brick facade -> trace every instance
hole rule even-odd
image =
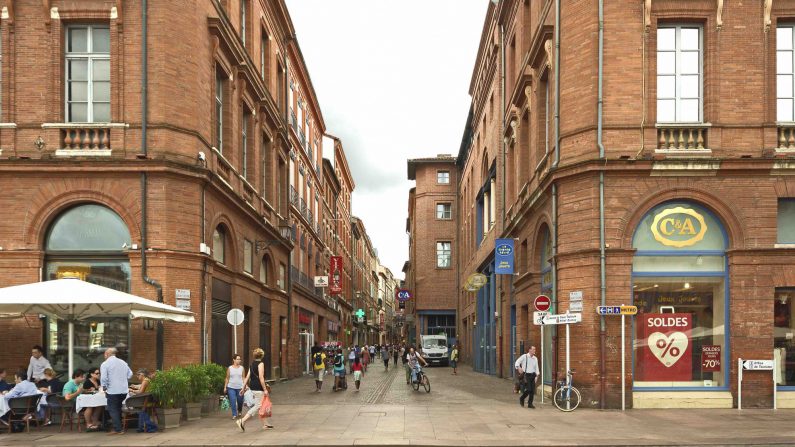
[[[777,288],[794,286],[795,256],[790,245],[777,243],[778,200],[795,197],[788,125],[776,121],[776,26],[795,13],[795,4],[773,2],[768,29],[764,5],[735,2],[648,1],[629,4],[604,2],[603,115],[599,124],[598,3],[561,0],[560,59],[555,58],[555,2],[511,0],[489,5],[471,85],[472,106],[459,157],[458,270],[459,284],[491,262],[495,237],[516,238],[516,276],[494,275],[493,289],[472,293],[459,289],[458,331],[462,334],[462,359],[487,373],[510,376],[521,347],[541,344],[539,326],[532,324],[533,298],[543,292],[552,296],[556,312],[566,312],[571,291],[583,291],[583,322],[572,326],[571,362],[586,406],[620,408],[620,318],[607,316],[603,333],[594,308],[601,303],[600,178],[604,183],[604,289],[606,305],[630,304],[638,295],[632,290],[644,277],[633,274],[633,264],[641,261],[632,236],[648,229],[641,219],[658,206],[675,202],[699,208],[714,216],[726,237],[726,326],[714,323],[725,353],[716,392],[698,395],[712,383],[691,387],[662,387],[657,391],[640,391],[633,370],[634,326],[627,324],[627,397],[630,405],[686,406],[690,402],[721,407],[737,405],[737,358],[773,359],[774,297]],[[659,125],[657,117],[657,28],[682,23],[701,29],[703,118],[696,124]],[[744,374],[743,406],[772,406],[770,372]],[[552,352],[546,352],[547,380],[565,372],[562,326],[551,339]],[[481,226],[474,211],[490,189],[497,196],[495,231]],[[480,306],[491,292],[495,301],[493,322]],[[555,122],[556,77],[560,78],[559,131]],[[476,345],[488,345],[492,337],[496,352],[481,353]],[[673,265],[669,268],[697,276],[696,268]],[[601,127],[604,156],[597,144]],[[515,334],[510,320],[515,311]],[[491,189],[488,176],[496,177]]]

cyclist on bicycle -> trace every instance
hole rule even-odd
[[[417,374],[420,370],[419,363],[423,363],[423,366],[427,366],[427,362],[425,360],[419,353],[415,351],[415,349],[412,345],[406,355],[407,362],[411,371],[411,379],[412,383],[417,381]]]

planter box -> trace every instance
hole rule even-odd
[[[178,428],[180,425],[180,421],[182,413],[182,408],[157,408],[157,412],[159,429],[163,430],[164,429]]]
[[[184,414],[189,422],[190,421],[197,420],[201,418],[201,412],[202,402],[190,403],[186,403],[183,408],[184,410]]]
[[[217,411],[219,406],[219,396],[216,394],[212,394],[207,397],[201,401],[201,417],[208,416]]]

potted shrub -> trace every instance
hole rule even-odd
[[[180,420],[182,412],[182,404],[187,398],[189,391],[189,378],[181,368],[171,368],[171,369],[157,372],[151,380],[148,390],[155,398],[158,402],[158,422],[161,429],[166,429],[179,427]]]
[[[201,367],[208,378],[209,387],[208,388],[209,395],[203,400],[201,412],[202,416],[208,415],[212,412],[217,411],[219,407],[219,397],[223,390],[223,387],[226,375],[226,369],[222,366],[214,363],[202,364]]]
[[[190,365],[181,367],[188,379],[189,383],[189,389],[187,394],[184,408],[187,421],[200,419],[201,415],[202,400],[206,400],[206,398],[209,394],[209,390],[210,380],[205,371],[202,365]]]

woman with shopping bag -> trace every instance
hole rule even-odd
[[[265,371],[263,362],[264,352],[261,348],[256,348],[253,353],[254,359],[244,381],[244,393],[247,386],[254,395],[255,406],[251,407],[244,417],[235,421],[241,431],[245,431],[245,423],[255,415],[259,416],[263,425],[263,429],[269,430],[274,428],[269,419],[272,412],[272,407],[269,396],[270,388],[265,379]]]

